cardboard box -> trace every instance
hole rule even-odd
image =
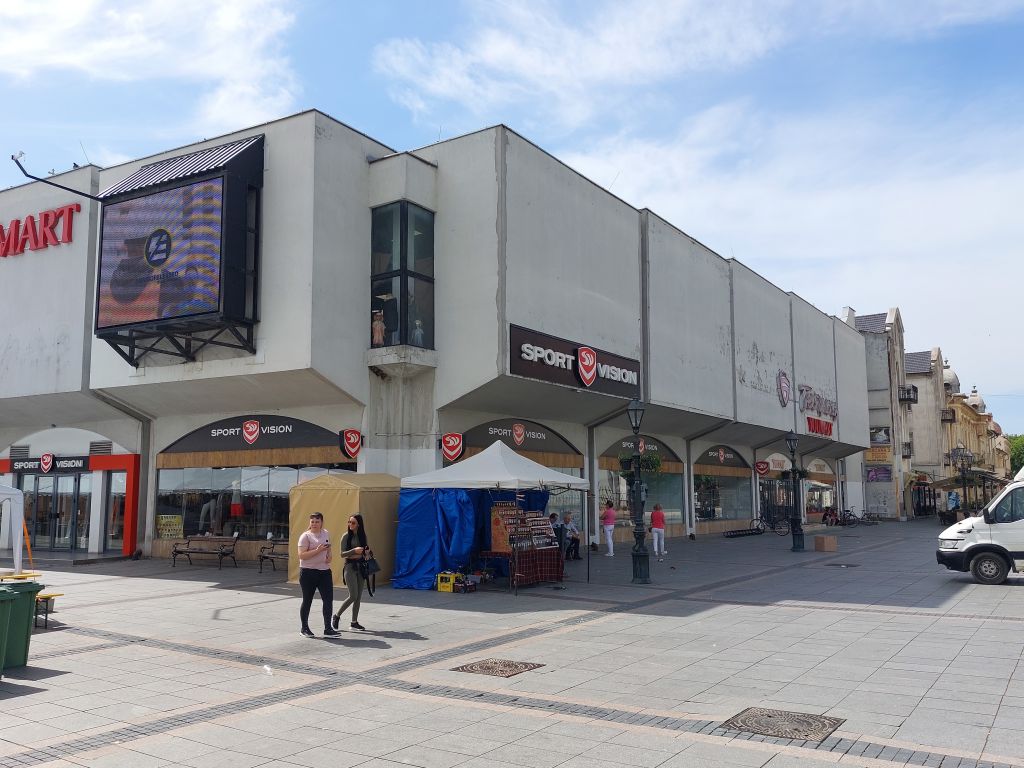
[[[815,535],[815,551],[828,552],[836,552],[838,548],[838,540],[836,536],[832,535]]]

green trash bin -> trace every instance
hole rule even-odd
[[[0,678],[2,678],[2,671],[3,665],[2,661],[5,657],[9,623],[12,605],[17,598],[16,594],[5,587],[0,587]]]
[[[3,670],[27,666],[30,640],[35,619],[35,601],[37,594],[45,588],[43,584],[30,581],[6,584],[5,588],[17,598],[10,603],[11,607],[7,636],[6,650],[3,659]]]

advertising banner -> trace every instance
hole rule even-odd
[[[103,206],[96,326],[98,330],[217,312],[220,306],[223,196],[223,178],[216,178]]]
[[[884,427],[876,427],[870,428],[870,443],[873,445],[886,445],[891,444],[891,427],[886,426]]]
[[[887,465],[885,466],[878,466],[868,467],[866,473],[866,482],[891,482],[892,478],[892,467]]]

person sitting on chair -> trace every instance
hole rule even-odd
[[[565,532],[566,544],[565,559],[582,560],[579,551],[580,543],[581,539],[579,529],[572,520],[572,516],[569,512],[565,512],[563,516],[563,528]]]

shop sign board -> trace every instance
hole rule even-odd
[[[675,452],[662,442],[648,435],[639,435],[638,437],[628,436],[614,442],[605,452],[601,454],[602,458],[617,458],[623,455],[632,455],[637,452],[641,454],[648,453],[658,454],[664,461],[681,462],[681,460]]]
[[[56,456],[51,453],[44,453],[40,457],[32,458],[11,460],[11,473],[52,474],[77,473],[89,471],[89,456]]]
[[[869,448],[864,451],[864,461],[867,463],[878,463],[887,464],[891,463],[891,446],[874,446]]]
[[[807,433],[831,438],[833,434],[834,423],[810,416],[806,417]]]
[[[790,458],[778,452],[770,454],[766,459],[770,470],[771,471],[779,472],[789,470],[791,467],[791,462]]]
[[[747,462],[733,449],[724,445],[718,445],[704,451],[695,461],[694,464],[724,466],[745,468],[749,468]]]
[[[0,222],[0,257],[8,257],[24,254],[25,250],[36,251],[73,242],[74,215],[81,211],[81,204],[72,203],[54,209],[43,211],[35,215],[28,215],[20,219],[13,219],[5,226]]]
[[[640,361],[613,354],[579,342],[571,341],[510,324],[510,357],[509,372],[514,375],[627,398],[639,398]]]
[[[771,470],[771,464],[767,461],[761,460],[755,462],[754,467],[757,474],[761,477],[766,476]]]
[[[234,450],[248,450],[337,446],[339,438],[338,433],[305,421],[277,415],[258,414],[229,418],[208,424],[184,436],[163,451],[163,453],[181,453]]]
[[[486,448],[499,440],[515,450],[579,456],[580,452],[560,435],[543,425],[532,421],[511,419],[502,419],[485,423],[469,429],[462,435],[463,449],[470,447],[477,448]],[[444,456],[446,464],[455,461]]]
[[[819,474],[834,474],[832,469],[826,461],[817,457],[808,462],[805,467],[808,472]]]

